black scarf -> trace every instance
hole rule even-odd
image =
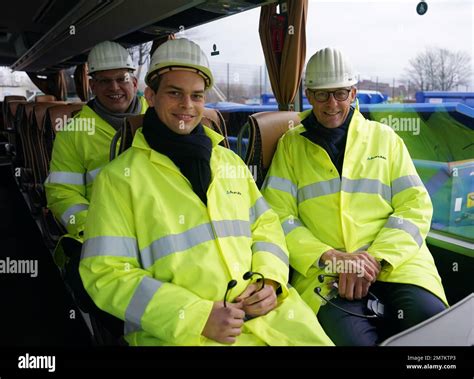
[[[207,192],[211,179],[210,161],[212,150],[212,143],[209,137],[205,134],[203,125],[200,122],[189,135],[179,135],[168,128],[159,118],[156,113],[154,108],[149,108],[146,112],[144,116],[142,132],[147,142],[152,149],[169,157],[182,173],[191,183],[193,190],[203,202],[207,206]]]
[[[87,103],[88,106],[116,130],[119,130],[123,123],[124,118],[129,116],[136,115],[141,113],[142,105],[140,100],[138,96],[135,96],[129,107],[126,112],[122,113],[115,113],[111,112],[100,103],[97,97],[94,98]]]
[[[300,134],[314,143],[324,148],[327,152],[340,175],[342,175],[342,169],[348,129],[351,120],[355,109],[352,106],[344,123],[340,127],[334,128],[327,128],[318,122],[313,112],[306,118],[301,122],[307,131]]]

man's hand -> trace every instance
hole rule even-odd
[[[362,277],[358,277],[357,274],[351,273],[341,273],[339,275],[338,288],[339,292],[339,296],[348,300],[360,299],[366,296],[368,292],[371,283]]]
[[[277,301],[276,288],[278,288],[278,283],[270,280],[265,280],[264,288],[260,289],[262,283],[252,283],[236,298],[236,302],[241,303],[246,315],[253,317],[261,316],[266,314],[272,310],[277,306]]]
[[[356,252],[358,253],[345,253],[334,249],[326,252],[321,256],[321,260],[326,266],[330,265],[334,266],[333,272],[340,274],[353,274],[360,278],[362,278],[371,283],[375,282],[379,273],[380,273],[381,267],[380,263],[366,251]],[[345,270],[341,271],[335,271],[341,267]]]
[[[227,307],[224,308],[223,301],[215,302],[214,303],[212,310],[202,333],[205,337],[224,344],[234,344],[236,341],[236,337],[241,334],[241,329],[244,323],[245,312],[241,309],[243,308],[241,303],[227,303]]]

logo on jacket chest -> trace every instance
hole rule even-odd
[[[226,194],[229,195],[242,195],[242,193],[238,191],[226,190]]]
[[[387,158],[385,156],[381,155],[373,155],[375,156],[371,156],[367,157],[367,159],[368,161],[376,159],[380,159],[387,160]]]

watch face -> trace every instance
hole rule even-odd
[[[418,4],[416,10],[419,15],[423,15],[427,12],[428,6],[428,4],[426,2],[422,1],[419,3]]]

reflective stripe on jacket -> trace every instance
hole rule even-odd
[[[58,132],[54,142],[49,175],[45,182],[45,187],[48,206],[70,235],[77,238],[84,229],[92,188],[92,183],[102,167],[108,164],[111,141],[117,131],[90,108],[86,104],[66,127],[63,131]],[[146,112],[147,106],[145,99],[141,97],[142,107],[142,113]]]
[[[124,320],[126,338],[131,345],[218,345],[201,335],[215,301],[222,301],[229,281],[234,278],[238,283],[228,294],[227,301],[232,302],[250,283],[242,278],[249,269],[281,284],[282,290],[279,306],[268,314],[245,322],[242,333],[237,339],[237,345],[328,345],[332,344],[319,325],[313,312],[301,299],[295,290],[287,287],[288,275],[288,257],[284,235],[276,215],[267,205],[257,188],[247,167],[233,152],[218,145],[223,137],[205,127],[213,145],[211,160],[212,179],[207,194],[207,208],[192,190],[190,183],[168,157],[151,149],[138,129],[131,148],[107,166],[96,179],[86,229],[80,271],[86,290],[100,308]]]
[[[350,252],[366,250],[377,259],[387,261],[377,279],[381,281],[416,284],[430,291],[446,302],[444,291],[432,256],[424,241],[429,230],[432,214],[432,206],[429,196],[418,175],[403,141],[388,126],[367,120],[356,110],[350,123],[341,178],[324,149],[300,135],[306,129],[301,124],[285,134],[280,141],[262,190],[263,195],[269,204],[278,214],[284,230],[290,255],[290,264],[296,271],[291,282],[308,304],[317,312],[320,305],[319,297],[313,292],[315,287],[321,286],[316,277],[323,272],[317,265],[322,254],[328,250],[335,249]],[[301,114],[303,118],[309,115],[310,110]]]

